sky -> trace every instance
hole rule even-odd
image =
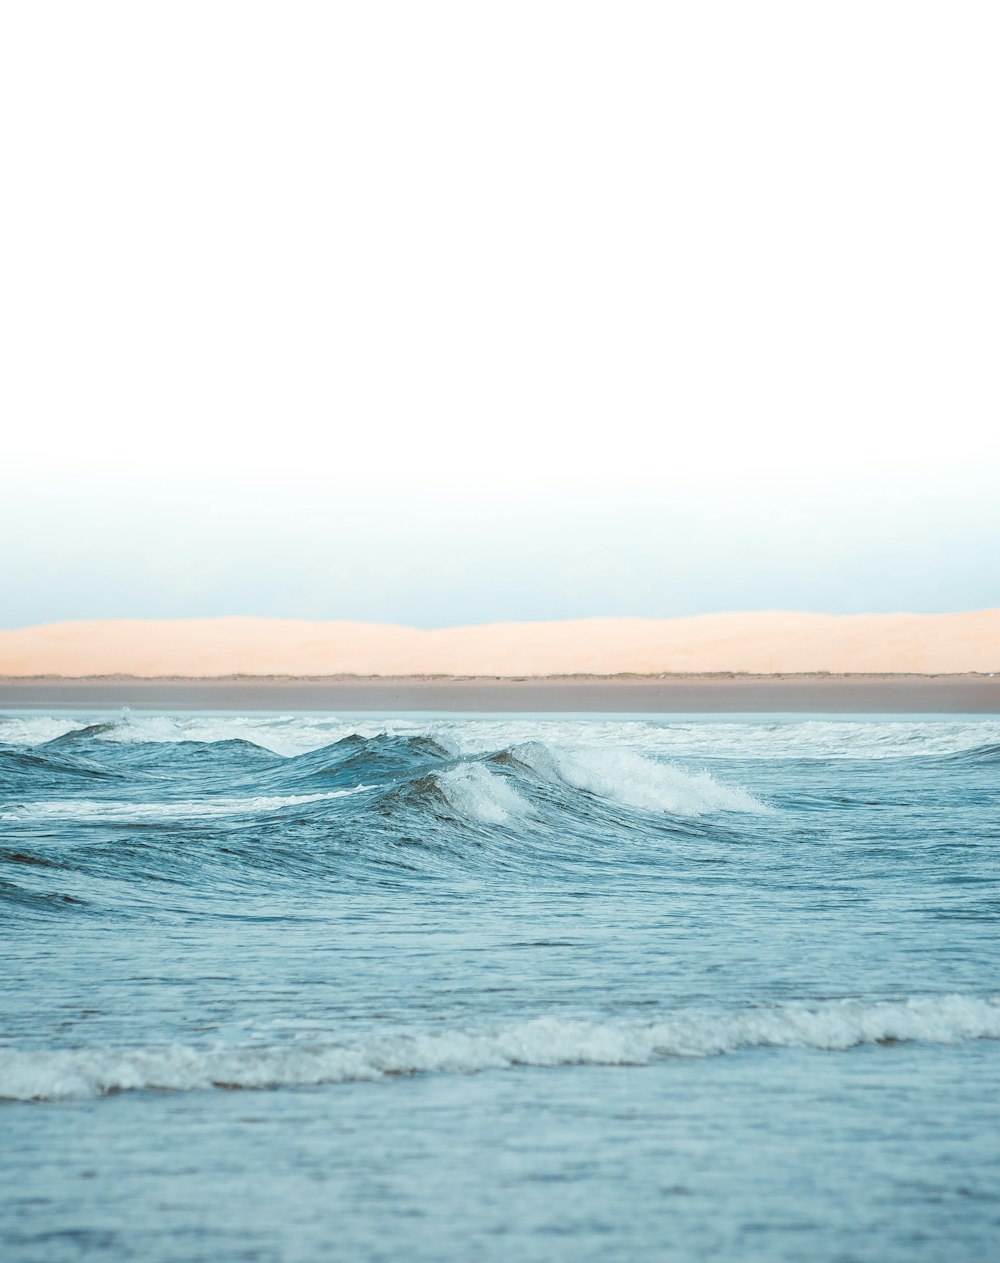
[[[1000,606],[1000,310],[1000,176],[998,165],[1000,11],[991,3],[558,2],[452,3],[62,3],[14,0],[0,9],[0,151],[7,190],[0,206],[0,627],[80,618],[239,615],[364,619],[424,626],[621,614],[660,617],[736,609],[939,612]]]

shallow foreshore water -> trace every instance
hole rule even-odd
[[[357,677],[175,678],[0,678],[0,709],[119,708],[170,710],[413,711],[443,711],[473,713],[557,713],[676,714],[719,713],[1000,714],[1000,676],[970,675],[702,675],[655,677],[617,677],[577,676],[526,678]]]

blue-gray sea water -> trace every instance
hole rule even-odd
[[[96,1258],[164,1263],[300,1260],[593,1260],[985,1261],[1000,1249],[1000,719],[715,721],[424,717],[392,720],[263,715],[0,715],[0,1257],[18,1263]]]

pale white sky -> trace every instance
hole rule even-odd
[[[426,625],[610,613],[664,615],[722,608],[955,609],[1000,604],[999,176],[1000,12],[993,3],[647,3],[252,3],[10,3],[0,9],[2,442],[0,627],[75,617],[232,613],[373,618]]]

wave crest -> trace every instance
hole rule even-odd
[[[463,763],[435,776],[437,786],[451,807],[462,816],[479,823],[492,824],[504,824],[531,814],[530,806],[504,779],[492,773],[482,763]]]
[[[553,748],[538,742],[529,742],[512,748],[512,755],[542,778],[640,809],[691,817],[721,810],[760,813],[770,809],[742,788],[723,785],[707,772],[691,773],[628,750],[568,749]]]

